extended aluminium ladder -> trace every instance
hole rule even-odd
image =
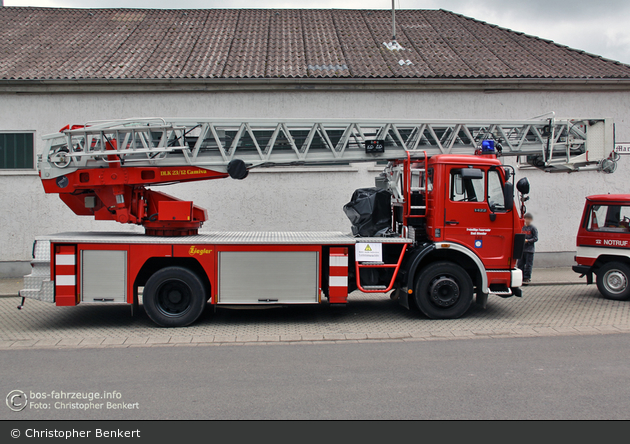
[[[47,145],[38,160],[43,180],[59,177],[77,170],[105,167],[114,162],[124,167],[189,166],[224,172],[230,160],[241,159],[248,168],[287,165],[312,165],[326,163],[343,163],[416,158],[426,155],[447,154],[472,154],[481,149],[483,141],[492,140],[502,156],[518,156],[520,164],[554,172],[568,172],[589,169],[612,173],[617,165],[614,150],[614,127],[611,119],[557,119],[552,116],[515,121],[367,120],[245,119],[172,118],[147,118],[88,123],[84,125],[64,128],[61,132],[44,137]]]

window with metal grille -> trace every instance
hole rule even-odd
[[[34,169],[34,137],[33,133],[20,133],[0,132],[0,170],[28,169],[30,170]]]

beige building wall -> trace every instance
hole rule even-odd
[[[630,92],[565,92],[543,91],[504,92],[462,91],[319,91],[298,90],[258,92],[207,92],[0,94],[0,131],[36,131],[37,152],[42,150],[41,136],[58,130],[67,123],[83,123],[90,120],[166,116],[178,117],[277,118],[317,118],[460,119],[524,119],[555,110],[557,117],[613,117],[616,124],[617,142],[630,142]],[[210,216],[202,230],[337,230],[349,232],[350,225],[342,210],[355,188],[371,186],[378,169],[368,164],[357,164],[347,168],[283,169],[254,172],[243,182],[228,179],[160,187],[160,190],[207,208]],[[15,261],[29,261],[35,236],[62,231],[114,231],[135,229],[112,222],[98,222],[74,215],[55,195],[45,195],[36,172],[22,173],[0,171],[0,274],[20,274],[24,267],[15,267]],[[616,174],[608,175],[591,172],[568,174],[552,174],[528,170],[517,171],[518,176],[528,176],[533,187],[527,209],[535,214],[535,222],[540,232],[539,253],[539,265],[568,265],[575,249],[575,236],[585,196],[590,194],[629,192],[630,156],[621,158]]]

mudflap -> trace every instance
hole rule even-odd
[[[401,290],[398,294],[398,303],[409,310],[410,309],[409,300],[409,293],[406,291]]]
[[[487,307],[488,297],[488,293],[484,293],[480,291],[478,291],[476,297],[475,302],[480,308],[484,309]]]

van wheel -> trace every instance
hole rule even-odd
[[[630,298],[630,267],[623,263],[619,262],[609,262],[601,267],[596,274],[597,278],[596,280],[599,291],[605,298],[613,300],[626,300]]]
[[[166,267],[153,274],[148,280],[144,288],[143,303],[145,311],[151,320],[162,327],[179,327],[186,326],[194,322],[202,313],[205,307],[207,299],[204,285],[197,275],[188,269],[180,267]]]
[[[415,286],[415,301],[422,312],[429,318],[442,319],[450,319],[459,318],[468,311],[473,300],[473,282],[467,272],[460,266],[451,262],[437,262],[425,268],[417,278]]]

